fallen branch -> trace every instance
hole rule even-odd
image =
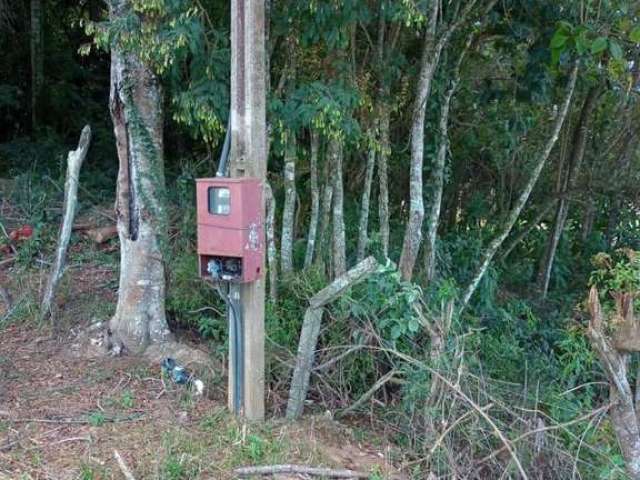
[[[125,462],[117,450],[114,449],[114,457],[116,460],[120,469],[127,480],[135,480],[135,478]]]
[[[89,419],[69,418],[52,419],[42,418],[3,418],[1,421],[15,423],[38,423],[61,424],[78,424],[85,425],[93,423]],[[106,417],[102,419],[102,422],[107,423],[117,423],[132,422],[144,419],[144,414],[136,414],[125,417]],[[0,411],[0,416],[8,416],[10,412]]]
[[[254,475],[296,474],[310,475],[331,478],[360,478],[364,479],[369,478],[369,474],[346,469],[333,469],[286,464],[284,465],[256,466],[239,468],[234,470],[235,474],[241,477],[246,477]]]
[[[77,149],[69,152],[67,160],[67,175],[65,185],[64,214],[57,247],[55,262],[50,274],[41,303],[39,318],[40,322],[44,321],[48,316],[52,316],[51,306],[55,295],[56,288],[63,274],[66,255],[71,234],[77,202],[78,179],[81,166],[87,154],[91,137],[91,129],[87,124],[82,131]]]

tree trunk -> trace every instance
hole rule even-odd
[[[329,150],[330,160],[333,171],[333,212],[332,210],[333,230],[332,242],[333,248],[333,276],[336,278],[342,275],[346,272],[346,245],[344,215],[343,166],[343,147],[340,141],[332,139],[329,144]]]
[[[368,242],[368,229],[369,211],[371,192],[375,163],[375,159],[376,153],[374,149],[370,147],[368,154],[366,167],[365,182],[363,188],[359,224],[357,251],[357,262],[361,261],[364,257],[366,253]]]
[[[441,108],[439,126],[440,142],[432,175],[433,194],[427,222],[427,236],[425,248],[425,271],[426,281],[429,283],[434,279],[436,271],[436,242],[440,216],[444,183],[446,156],[449,148],[448,133],[448,122],[451,103],[452,98],[457,88],[460,78],[460,70],[463,60],[472,40],[472,36],[469,36],[464,48],[459,57],[453,70],[451,83],[445,94]]]
[[[380,119],[380,142],[381,150],[378,155],[378,168],[379,190],[378,208],[379,214],[379,226],[383,256],[387,258],[389,254],[389,240],[390,236],[389,215],[388,167],[388,160],[390,153],[390,110],[386,100],[389,91],[386,91],[383,102],[381,106]]]
[[[111,54],[111,77],[110,110],[113,122],[119,162],[116,201],[117,226],[121,247],[119,294],[116,312],[110,323],[110,330],[124,346],[131,350],[140,351],[151,343],[165,342],[171,337],[165,317],[165,256],[167,245],[167,222],[166,218],[162,127],[163,129],[162,98],[158,77],[135,54],[122,52],[118,46],[114,44]],[[131,5],[128,0],[112,0],[110,4],[110,19],[116,21],[131,13]]]
[[[614,174],[619,183],[623,183],[624,179],[627,175],[640,139],[638,132],[635,129],[630,131],[627,135],[626,141],[623,149],[617,160]],[[606,237],[609,248],[613,248],[615,244],[615,236],[620,218],[620,212],[623,206],[625,195],[615,189],[611,199],[609,211],[609,218],[606,231]]]
[[[307,242],[304,264],[305,269],[310,267],[313,262],[319,217],[320,201],[320,195],[318,177],[318,158],[320,139],[319,134],[312,128],[311,135],[310,170],[311,209]]]
[[[599,95],[599,87],[591,87],[588,92],[579,117],[578,123],[575,129],[570,160],[561,189],[557,205],[553,230],[550,234],[544,256],[544,264],[538,275],[538,287],[544,299],[547,295],[552,269],[558,245],[565,226],[569,210],[569,198],[579,175],[584,156],[590,125]]]
[[[586,242],[592,234],[594,222],[595,222],[596,210],[595,201],[591,198],[589,198],[584,208],[581,232],[581,241]]]
[[[411,280],[422,238],[422,225],[424,218],[423,183],[422,173],[424,158],[424,139],[425,117],[432,81],[440,60],[441,54],[454,32],[466,21],[478,0],[470,0],[465,6],[463,10],[451,24],[447,25],[440,35],[436,36],[437,24],[440,2],[433,2],[429,18],[429,23],[425,35],[421,63],[413,109],[411,135],[410,188],[410,195],[409,218],[406,226],[402,250],[399,262],[399,269],[402,277],[406,282]],[[490,0],[485,9],[485,14],[494,6],[497,0]]]
[[[563,125],[568,113],[576,83],[579,68],[577,62],[573,67],[568,83],[564,100],[559,110],[550,136],[534,167],[533,171],[526,185],[509,214],[500,234],[493,239],[482,254],[479,267],[464,292],[461,303],[461,311],[465,308],[473,295],[496,253],[510,232],[526,203],[552,150],[556,143]]]
[[[42,22],[43,18],[42,9],[42,0],[30,0],[30,39],[31,61],[31,117],[32,129],[34,130],[38,127],[40,114],[39,101],[41,97],[44,80],[43,26]]]
[[[423,187],[424,135],[426,109],[433,77],[438,64],[441,52],[444,45],[436,41],[436,28],[439,11],[439,2],[435,1],[432,5],[428,26],[425,34],[421,64],[413,110],[411,133],[410,188],[410,199],[409,216],[405,231],[402,251],[399,261],[399,268],[402,278],[406,281],[411,281],[416,260],[422,237],[422,225],[424,217]]]
[[[502,261],[506,259],[517,245],[536,227],[553,207],[556,200],[557,199],[553,198],[544,205],[534,219],[530,221],[528,225],[505,247],[501,257]]]
[[[267,255],[269,278],[269,292],[270,300],[275,303],[277,301],[278,287],[278,272],[277,251],[275,237],[275,220],[276,202],[270,184],[266,183],[265,188],[266,217],[265,222],[265,231],[267,247]]]
[[[319,264],[331,258],[329,246],[329,235],[331,224],[331,210],[333,199],[333,187],[330,183],[332,179],[326,178],[322,199],[322,213],[318,241],[318,253],[316,256],[316,263]]]
[[[287,140],[284,163],[284,186],[285,192],[282,221],[281,246],[280,250],[281,262],[281,268],[283,275],[293,272],[293,236],[296,200],[295,174],[296,150],[296,142],[294,133],[290,132],[291,137]]]

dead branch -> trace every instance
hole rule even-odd
[[[314,295],[309,301],[309,306],[305,313],[300,338],[296,360],[296,365],[293,373],[286,413],[287,419],[295,419],[301,416],[309,385],[309,380],[320,330],[324,307],[337,298],[349,288],[365,279],[378,269],[379,265],[375,258],[370,256],[336,279],[330,284]]]
[[[135,480],[135,478],[125,462],[117,450],[114,449],[114,457],[116,460],[121,471],[127,480]]]
[[[364,479],[369,478],[369,474],[346,469],[336,469],[312,467],[301,465],[284,464],[286,465],[255,466],[238,468],[234,470],[235,474],[241,477],[246,477],[254,475],[294,474],[299,474],[333,478],[360,478]]]
[[[346,409],[339,413],[340,416],[346,415],[356,410],[361,406],[381,388],[399,373],[398,371],[394,369],[386,373],[386,374],[376,381],[374,385],[362,395],[359,399]]]
[[[47,316],[52,316],[51,307],[55,294],[56,288],[63,274],[66,255],[76,210],[77,202],[78,179],[81,166],[87,154],[91,138],[91,130],[89,125],[86,125],[82,131],[77,149],[69,152],[67,160],[67,176],[65,186],[64,213],[62,226],[61,226],[55,261],[41,302],[39,318],[41,322],[45,320]]]

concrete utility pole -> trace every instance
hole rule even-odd
[[[231,130],[230,177],[250,176],[266,182],[266,115],[265,22],[264,0],[231,0]],[[249,420],[262,420],[264,416],[264,343],[265,271],[263,258],[261,278],[254,282],[242,284],[239,288],[240,300],[244,322],[244,373],[243,416]],[[229,406],[233,410],[235,390],[233,383],[234,374],[230,361],[229,382]],[[265,245],[264,230],[261,230],[261,244]],[[265,214],[264,197],[263,193],[262,218]]]

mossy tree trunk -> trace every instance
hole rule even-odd
[[[116,43],[111,50],[111,74],[110,111],[114,126],[119,164],[116,200],[116,211],[121,257],[119,292],[116,312],[110,322],[111,333],[129,350],[142,352],[149,344],[165,342],[171,338],[165,315],[165,252],[167,245],[167,232],[163,154],[163,130],[162,97],[159,80],[148,65],[144,64],[135,53],[123,52]],[[130,13],[131,5],[128,0],[112,0],[109,5],[111,21],[116,20]]]

